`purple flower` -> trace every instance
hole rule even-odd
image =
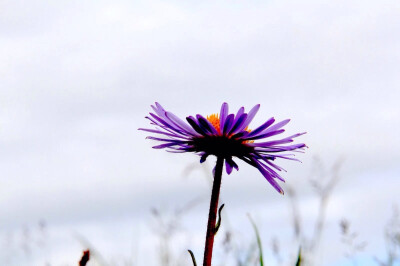
[[[224,158],[226,167],[226,171],[229,175],[234,167],[238,171],[238,166],[232,158],[236,157],[257,168],[274,188],[283,195],[283,191],[276,180],[285,181],[278,173],[284,169],[274,163],[275,159],[279,158],[300,161],[294,158],[294,154],[289,152],[302,151],[307,146],[303,143],[295,144],[288,144],[293,142],[293,139],[306,133],[300,133],[287,137],[276,140],[264,140],[280,134],[286,131],[282,128],[290,121],[289,119],[276,123],[274,118],[270,118],[264,123],[251,131],[247,128],[260,108],[259,104],[254,106],[247,114],[242,106],[236,114],[229,114],[227,102],[222,104],[220,114],[214,114],[207,117],[206,118],[198,114],[196,117],[190,116],[186,118],[187,123],[165,109],[156,101],[155,106],[151,106],[155,112],[146,117],[157,128],[153,129],[140,128],[140,130],[162,135],[158,137],[150,136],[146,138],[164,142],[152,148],[159,149],[166,148],[167,151],[179,153],[192,152],[201,156],[200,163],[204,162],[209,155],[213,155]]]

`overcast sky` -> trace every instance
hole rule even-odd
[[[151,149],[152,143],[136,128],[149,126],[144,117],[151,110],[150,105],[157,101],[167,109],[182,117],[199,113],[206,115],[217,112],[224,101],[235,111],[243,105],[248,110],[259,102],[262,107],[253,122],[254,126],[273,116],[278,119],[292,118],[286,134],[308,131],[301,139],[310,148],[298,157],[303,163],[281,162],[289,170],[284,176],[288,184],[296,188],[306,224],[315,215],[317,202],[309,184],[314,159],[317,155],[329,170],[336,160],[342,159],[341,178],[328,209],[327,242],[320,258],[322,265],[341,265],[346,262],[340,241],[338,222],[345,216],[369,245],[359,260],[384,256],[383,227],[391,215],[393,204],[400,204],[400,197],[397,192],[400,187],[400,106],[400,1],[218,1],[187,2],[171,1],[1,1],[0,6],[0,238],[13,238],[17,244],[23,228],[33,228],[41,219],[47,222],[49,233],[49,252],[37,251],[28,258],[17,248],[9,248],[14,257],[6,262],[13,265],[43,265],[46,260],[53,265],[75,265],[74,256],[79,256],[82,247],[73,235],[77,233],[87,237],[107,259],[120,252],[129,257],[132,242],[140,238],[138,265],[152,262],[144,253],[158,245],[149,227],[150,208],[155,207],[171,210],[197,197],[202,198],[202,202],[184,217],[184,224],[190,224],[191,243],[200,261],[208,209],[209,185],[195,155],[178,155]],[[222,195],[232,226],[253,233],[246,215],[249,211],[259,224],[265,243],[274,235],[290,246],[291,230],[288,197],[279,195],[254,168],[241,162],[239,171],[223,178]],[[183,176],[188,165],[197,165],[187,178]],[[211,160],[203,171],[212,169]]]

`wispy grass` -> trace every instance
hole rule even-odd
[[[257,227],[255,223],[251,217],[249,213],[248,215],[249,219],[253,227],[255,234],[256,234],[257,244],[259,251],[259,260],[260,266],[264,266],[263,255],[262,248],[262,244],[259,232]]]

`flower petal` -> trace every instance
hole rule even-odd
[[[236,123],[238,119],[239,119],[242,114],[244,114],[245,109],[246,108],[243,107],[239,108],[239,109],[235,117],[234,123],[235,122]]]
[[[198,115],[196,116],[198,120],[201,127],[210,133],[214,135],[218,135],[218,132],[210,122],[202,116],[200,115]]]
[[[275,122],[275,120],[273,117],[271,118],[265,122],[260,126],[250,132],[247,136],[248,137],[250,137],[255,136],[261,132],[265,129],[267,128]]]
[[[258,104],[254,106],[249,112],[246,120],[244,126],[245,124],[244,128],[248,126],[249,126],[249,125],[257,113],[260,107],[260,104]]]
[[[246,131],[242,131],[240,132],[235,134],[231,136],[231,138],[242,139],[248,135],[250,133]]]
[[[221,107],[220,114],[220,128],[223,129],[225,124],[225,121],[228,115],[229,109],[229,107],[227,103],[223,103]]]
[[[142,128],[137,129],[139,130],[153,133],[165,135],[170,137],[179,138],[190,139],[187,137],[185,137],[177,134],[164,132],[164,131],[150,129]]]
[[[160,149],[176,145],[179,145],[176,143],[166,143],[164,144],[158,145],[156,146],[151,147],[155,149]]]
[[[161,118],[158,116],[152,113],[149,113],[153,118],[154,119],[166,127],[170,128],[170,129],[175,131],[179,133],[182,133],[182,130],[180,128],[176,126],[168,120]]]
[[[209,155],[208,153],[204,153],[201,157],[200,159],[200,163],[201,163],[205,162],[207,158]]]
[[[230,175],[232,171],[233,167],[228,161],[229,160],[225,160],[226,171],[228,175]]]
[[[226,161],[228,161],[229,164],[238,171],[239,169],[238,165],[231,159],[233,158],[227,158]]]
[[[151,105],[152,109],[156,112],[156,114],[162,118],[166,119],[165,118],[165,116],[166,110],[157,102],[155,102],[155,106]]]
[[[166,117],[170,120],[177,126],[189,134],[193,135],[194,136],[199,136],[199,134],[192,129],[194,128],[189,127],[185,122],[178,117],[172,113],[170,112],[166,112]]]
[[[254,140],[258,139],[265,138],[280,134],[284,132],[286,130],[282,129],[279,129],[281,130],[278,130],[270,132],[260,135],[258,135],[250,137],[247,136],[241,139],[245,140]]]
[[[303,143],[298,143],[300,144],[295,144],[287,146],[270,146],[264,147],[259,145],[256,147],[254,147],[258,150],[268,152],[274,152],[289,151],[293,151],[299,149],[305,148],[307,146]]]
[[[288,143],[293,142],[293,138],[306,134],[306,132],[302,132],[304,133],[299,133],[291,136],[289,137],[283,138],[285,139],[271,141],[258,143],[254,143],[255,145],[253,146],[261,146],[265,147],[277,145],[284,144]]]
[[[159,138],[151,136],[147,136],[146,139],[150,139],[160,141],[172,142],[177,143],[187,143],[187,141],[178,140],[172,139],[167,139]]]
[[[229,131],[228,135],[234,134],[241,131],[242,128],[244,123],[246,120],[248,115],[246,114],[242,114],[236,121],[234,125],[230,131]]]
[[[227,135],[227,134],[233,126],[234,114],[229,114],[226,119],[223,129],[223,134],[226,135]]]
[[[256,167],[263,175],[266,179],[279,193],[284,194],[284,192],[282,188],[280,186],[275,180],[271,172],[272,171],[273,173],[273,170],[267,171],[257,160],[253,159],[254,164],[255,162]]]
[[[275,131],[281,128],[290,122],[290,119],[285,119],[287,120],[284,120],[260,132],[258,132],[259,135],[268,133],[274,131]]]
[[[204,136],[207,136],[207,134],[197,123],[195,118],[191,116],[187,117],[186,119],[188,122],[196,132]]]

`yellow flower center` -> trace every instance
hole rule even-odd
[[[220,121],[219,114],[212,114],[206,117],[206,119],[212,124],[219,134],[221,134],[220,123]],[[247,126],[244,130],[250,133],[252,131]],[[242,143],[254,143],[254,141],[252,140],[250,141],[245,141]]]
[[[206,117],[207,119],[214,127],[218,132],[220,134],[221,134],[220,127],[220,119],[218,114],[211,114],[211,115]]]

